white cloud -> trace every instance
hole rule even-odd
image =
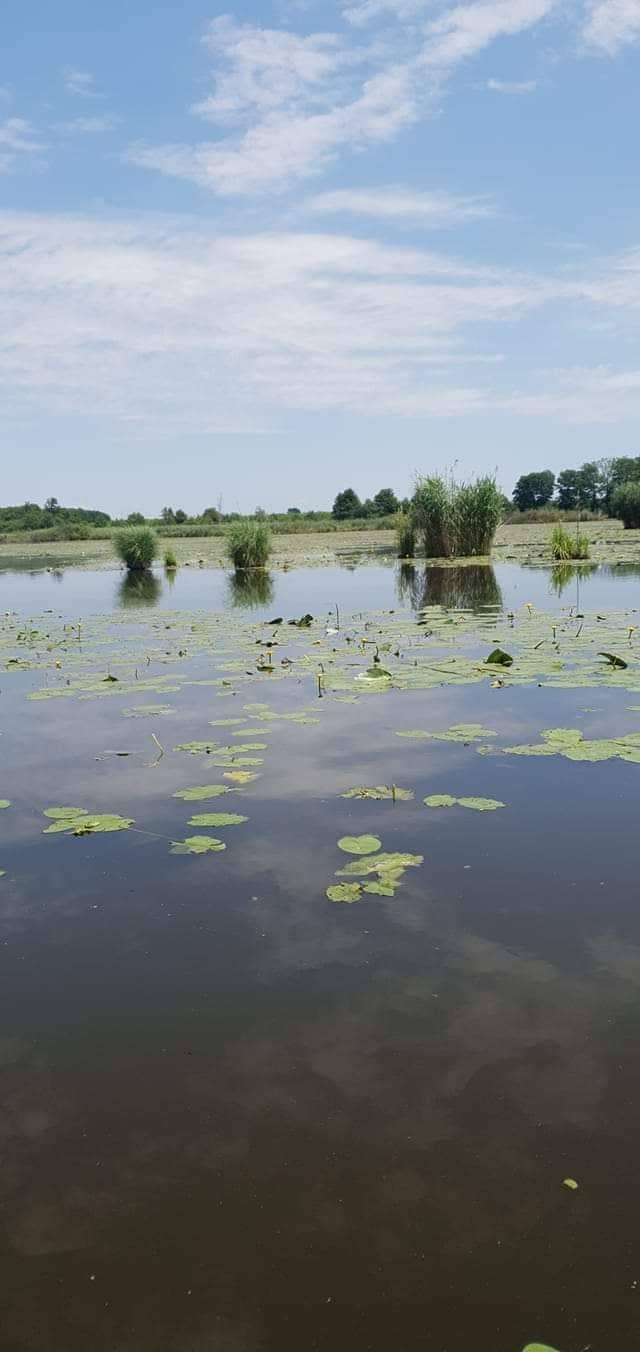
[[[101,97],[95,87],[95,81],[94,77],[91,73],[77,69],[69,68],[64,71],[65,85],[67,92],[75,96],[85,98],[96,98]]]
[[[38,140],[36,131],[28,121],[20,118],[10,118],[0,123],[0,172],[10,172],[22,156],[31,156],[36,155],[46,149],[46,145]]]
[[[125,220],[28,215],[0,212],[0,397],[6,418],[30,414],[91,417],[98,407],[105,428],[134,428],[144,436],[268,427],[288,411],[347,411],[351,414],[450,417],[499,411],[586,421],[607,421],[640,412],[640,376],[617,368],[534,374],[545,357],[544,335],[536,325],[524,373],[496,351],[498,326],[521,332],[529,318],[547,306],[557,329],[565,311],[577,320],[640,308],[640,255],[630,254],[589,274],[534,275],[472,264],[440,252],[387,246],[361,237],[316,233],[225,234],[176,220],[141,216]]]
[[[485,219],[496,215],[496,209],[488,198],[450,194],[442,191],[426,192],[415,192],[397,185],[370,189],[349,189],[326,192],[309,199],[308,205],[312,210],[330,213],[342,213],[365,216],[385,220],[405,220],[435,227],[464,223],[471,220]]]
[[[596,0],[587,7],[587,15],[583,30],[583,38],[587,45],[611,56],[615,55],[622,47],[640,42],[640,0]]]
[[[105,133],[113,130],[119,125],[120,119],[113,115],[105,115],[93,117],[82,117],[56,124],[54,130],[67,134],[91,135]]]
[[[511,81],[494,78],[489,78],[484,85],[480,87],[496,93],[507,95],[524,95],[532,93],[538,88],[538,81],[534,79],[517,81]]]
[[[424,56],[424,64],[429,67],[445,70],[477,54],[499,37],[516,34],[536,25],[552,11],[556,0],[481,0],[473,4],[457,6],[447,11],[427,26],[428,41]]]
[[[362,41],[324,32],[303,36],[290,31],[235,24],[227,15],[217,20],[209,28],[204,41],[216,63],[214,90],[191,110],[208,120],[239,128],[221,139],[130,147],[128,161],[191,181],[223,196],[288,189],[294,181],[322,173],[343,148],[351,152],[391,140],[430,111],[449,74],[458,63],[480,52],[498,37],[519,33],[541,21],[551,10],[556,0],[487,0],[451,8],[425,24],[424,16],[404,23],[406,9],[388,0],[402,22],[392,37],[385,31]]]

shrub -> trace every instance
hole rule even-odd
[[[640,528],[640,482],[626,481],[613,494],[611,504],[612,514],[622,520],[625,529]]]
[[[551,547],[552,557],[559,562],[577,559],[589,559],[589,543],[586,537],[577,532],[575,536],[566,531],[563,526],[556,526],[553,531],[551,541]]]
[[[264,522],[245,520],[233,524],[228,533],[226,544],[228,558],[236,569],[264,568],[271,554],[271,536],[269,528]]]
[[[414,523],[410,515],[406,513],[399,513],[396,519],[397,549],[398,557],[402,559],[413,558],[415,553],[415,538],[416,532]]]
[[[416,530],[422,533],[426,557],[467,557],[475,555],[488,555],[502,514],[502,497],[493,478],[486,476],[468,484],[457,484],[452,480],[446,481],[442,476],[436,475],[419,480],[413,499],[411,515]]]
[[[177,567],[177,559],[174,550],[169,546],[164,549],[164,565],[166,569],[175,570]]]
[[[149,569],[155,557],[157,550],[157,540],[155,534],[148,526],[130,526],[117,531],[113,538],[114,546],[119,557],[130,572],[140,571]]]

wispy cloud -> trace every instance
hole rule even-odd
[[[371,217],[386,220],[405,220],[435,227],[461,224],[472,220],[485,219],[498,214],[495,206],[487,197],[457,195],[444,192],[415,192],[398,185],[371,189],[346,189],[319,194],[309,199],[307,204],[312,210],[329,213],[339,213]]]
[[[504,80],[495,78],[490,78],[480,87],[499,94],[517,96],[533,93],[538,87],[538,81],[534,79],[515,81]]]
[[[611,56],[615,55],[621,48],[640,42],[640,0],[596,0],[588,6],[586,20],[583,30],[583,39],[588,46]]]
[[[101,97],[95,86],[95,80],[93,75],[89,72],[73,68],[68,68],[64,71],[65,87],[68,93],[77,97],[93,99]]]
[[[82,117],[55,124],[55,130],[65,134],[91,135],[105,133],[113,130],[120,124],[120,119],[114,115],[105,115],[93,117]]]
[[[495,411],[605,422],[640,413],[640,377],[612,365],[579,375],[535,371],[544,365],[544,340],[535,324],[526,374],[496,351],[496,326],[522,327],[545,306],[558,325],[565,311],[585,317],[636,313],[640,305],[640,254],[631,253],[592,270],[538,274],[473,264],[440,252],[387,246],[360,236],[292,232],[224,235],[195,224],[143,217],[120,220],[0,213],[0,395],[6,415],[27,411],[90,417],[98,403],[105,426],[131,425],[150,435],[267,426],[288,410],[446,418]]]
[[[15,168],[17,162],[24,156],[34,156],[46,150],[46,145],[38,139],[38,134],[29,121],[19,118],[10,118],[0,123],[0,172],[9,172]]]
[[[400,21],[397,31],[354,37],[354,27],[346,33],[319,33],[303,36],[284,30],[263,29],[247,24],[237,25],[227,16],[213,22],[204,39],[215,63],[214,90],[191,110],[205,118],[237,129],[221,139],[130,147],[127,158],[133,163],[192,181],[222,196],[288,189],[294,181],[322,173],[342,150],[355,151],[391,140],[431,111],[453,69],[500,37],[519,33],[540,22],[551,11],[556,0],[480,0],[475,4],[454,6],[428,22],[414,10],[410,20],[404,5],[390,4]],[[360,26],[375,14],[368,8],[359,17]]]

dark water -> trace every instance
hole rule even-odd
[[[236,796],[190,805],[170,796],[179,787],[221,777],[171,746],[213,734],[206,720],[241,714],[244,701],[267,698],[274,710],[308,706],[308,695],[284,687],[223,698],[212,687],[184,687],[166,698],[176,713],[155,720],[123,718],[123,701],[25,700],[33,675],[0,680],[0,795],[13,803],[0,817],[0,1196],[1,1352],[515,1352],[537,1339],[563,1352],[629,1352],[639,1346],[640,951],[637,848],[639,766],[477,756],[474,746],[398,739],[396,729],[477,721],[515,742],[534,739],[542,727],[578,726],[595,735],[640,728],[623,692],[479,687],[389,693],[351,706],[323,699],[319,725],[268,724],[263,774]],[[375,566],[274,576],[273,614],[423,603],[424,578],[399,580],[394,570]],[[323,894],[339,864],[338,836],[377,831],[385,848],[424,854],[393,899],[370,896],[353,906],[331,904]],[[64,578],[3,576],[5,608],[84,614],[118,604],[116,575],[68,573]],[[491,577],[426,578],[427,599],[453,605],[453,590],[473,589],[473,605],[539,603],[550,577],[503,566]],[[41,836],[43,808],[65,802],[130,815],[149,832],[74,838]],[[171,856],[165,840],[183,837],[190,810],[246,812],[251,823],[228,829],[226,852],[200,858]],[[226,581],[218,574],[180,574],[171,595],[162,581],[159,605],[227,605]],[[615,572],[581,580],[578,606],[633,606],[638,580]],[[495,797],[508,803],[506,812],[426,811],[421,798],[437,792]],[[345,801],[338,795],[351,785],[393,782],[416,790],[412,803]],[[168,749],[155,767],[151,729]],[[127,759],[95,759],[118,747],[133,752]]]

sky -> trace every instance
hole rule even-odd
[[[365,497],[388,485],[404,497],[418,472],[494,473],[507,492],[523,471],[572,466],[600,456],[640,453],[640,175],[640,0],[343,0],[278,0],[221,10],[203,0],[4,0],[0,21],[0,372],[1,502],[42,501],[51,495],[68,504],[153,513],[168,504],[193,512],[221,502],[226,511],[326,507],[346,485]]]

